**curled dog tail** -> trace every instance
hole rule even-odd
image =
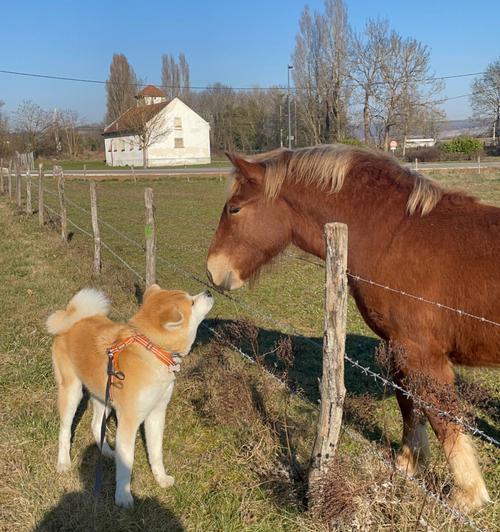
[[[77,293],[70,301],[65,310],[59,310],[50,315],[46,322],[46,326],[49,333],[53,335],[61,334],[69,330],[75,324],[82,319],[93,316],[98,314],[107,315],[110,309],[110,303],[104,293],[95,289],[89,288],[84,288]]]

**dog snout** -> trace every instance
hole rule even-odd
[[[213,297],[212,293],[208,290],[205,290],[204,295],[205,297],[209,298],[213,298]]]

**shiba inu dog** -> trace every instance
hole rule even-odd
[[[133,504],[130,485],[136,435],[139,426],[144,422],[148,455],[153,474],[160,487],[173,486],[174,478],[166,474],[162,453],[165,412],[173,392],[175,381],[174,371],[178,369],[183,356],[187,355],[195,339],[198,327],[213,305],[213,297],[207,290],[193,297],[186,292],[164,290],[153,284],[145,292],[142,306],[127,324],[113,322],[107,316],[111,305],[103,292],[87,288],[80,291],[71,299],[66,308],[51,314],[47,320],[47,331],[55,336],[52,350],[54,371],[58,389],[58,406],[60,418],[59,446],[57,468],[60,473],[66,471],[71,467],[70,446],[72,421],[83,394],[83,385],[89,391],[93,408],[92,432],[99,447],[101,439],[101,424],[105,408],[105,393],[108,380],[108,357],[110,348],[117,347],[113,362],[115,375],[124,380],[110,379],[111,406],[116,411],[117,425],[115,450],[104,440],[101,451],[105,455],[115,457],[116,469],[115,503],[126,508]]]

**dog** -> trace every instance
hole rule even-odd
[[[148,457],[154,477],[160,486],[165,488],[174,485],[174,478],[165,472],[162,453],[165,412],[174,390],[175,374],[183,357],[188,354],[195,339],[198,327],[213,306],[214,299],[208,290],[193,297],[186,292],[165,290],[154,284],[145,291],[142,306],[127,324],[113,322],[107,316],[110,309],[110,302],[102,292],[89,288],[82,289],[74,296],[64,310],[59,310],[49,316],[46,323],[48,332],[55,336],[52,350],[53,366],[58,389],[58,407],[60,418],[59,444],[57,470],[63,473],[71,468],[70,447],[72,421],[83,394],[82,386],[88,390],[93,404],[92,433],[100,448],[102,418],[110,414],[110,408],[105,408],[105,396],[108,379],[108,363],[109,349],[117,345],[113,360],[115,376],[124,380],[112,379],[110,388],[112,407],[116,412],[117,426],[115,450],[104,440],[101,451],[106,456],[115,458],[116,468],[115,502],[118,506],[131,507],[133,502],[130,486],[136,436],[139,427],[144,421]]]

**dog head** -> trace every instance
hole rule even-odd
[[[195,339],[198,327],[202,321],[211,309],[214,303],[213,297],[209,291],[205,291],[193,296],[184,291],[176,290],[162,290],[159,285],[153,284],[144,292],[143,304],[141,308],[131,321],[137,327],[155,343],[166,349],[177,352],[181,355],[187,355]]]

